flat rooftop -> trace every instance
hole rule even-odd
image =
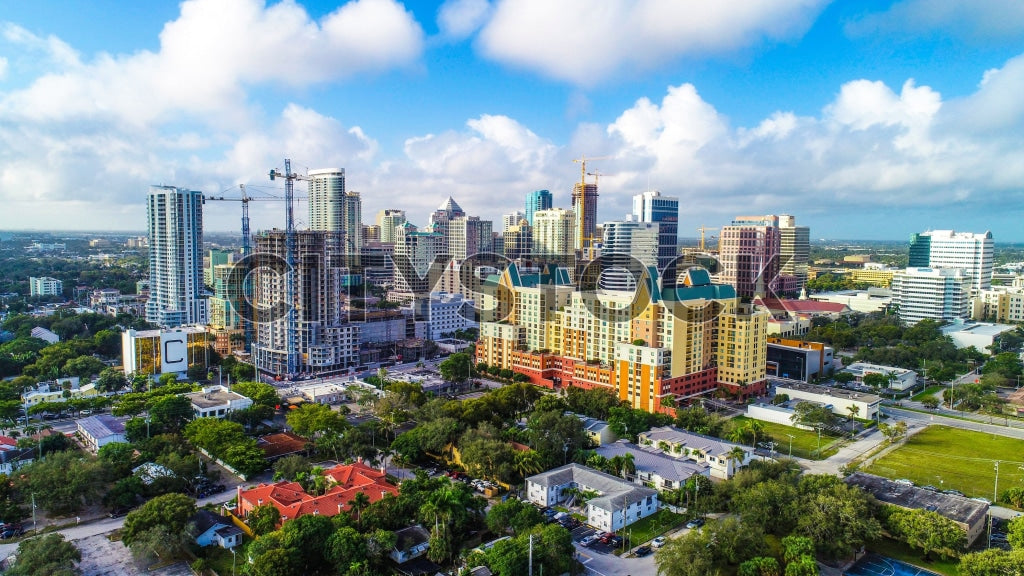
[[[816,394],[826,397],[840,398],[846,400],[854,400],[871,404],[881,402],[881,397],[872,394],[832,387],[809,384],[797,383],[788,380],[784,382],[778,381],[772,381],[775,387],[777,392],[781,390],[792,390]]]
[[[922,509],[934,511],[949,519],[971,526],[984,520],[990,507],[987,503],[964,497],[947,494],[910,485],[901,484],[886,478],[860,472],[856,472],[843,480],[848,484],[859,487],[872,494],[881,502],[910,509]]]
[[[210,408],[227,405],[231,402],[246,398],[239,394],[225,390],[218,390],[207,392],[198,392],[185,394],[190,400],[193,405],[202,408]]]
[[[957,333],[968,334],[972,334],[995,337],[1003,333],[1014,329],[1015,327],[1011,325],[974,322],[969,323],[955,323],[941,328],[942,334],[947,335]]]

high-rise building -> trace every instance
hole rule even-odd
[[[592,184],[576,183],[573,190],[572,201],[573,210],[575,215],[575,249],[589,249],[596,239],[598,188],[596,183]]]
[[[905,324],[912,325],[924,319],[931,319],[946,322],[968,317],[970,312],[969,294],[972,278],[961,268],[928,268],[910,267],[905,270],[894,274],[891,287],[893,304],[901,321]]]
[[[350,254],[357,255],[361,253],[363,242],[362,206],[359,192],[353,191],[345,193],[343,207],[343,227],[342,231],[345,235],[345,243],[344,248]]]
[[[911,235],[909,263],[909,267],[962,268],[971,279],[970,288],[976,291],[990,289],[993,265],[994,243],[991,232],[979,233],[956,232],[952,230],[934,230]]]
[[[392,209],[386,209],[379,212],[377,216],[377,223],[380,228],[380,242],[395,244],[395,234],[397,228],[406,222],[406,214],[404,210]]]
[[[447,251],[454,260],[464,260],[478,254],[489,253],[492,247],[492,222],[488,220],[483,220],[475,216],[459,216],[448,222]]]
[[[627,221],[605,222],[603,226],[603,242],[601,250],[602,271],[598,280],[600,288],[611,290],[633,290],[647,268],[658,266],[659,256],[660,224],[628,220]]]
[[[379,225],[373,224],[375,225],[362,225],[362,245],[365,246],[370,243],[377,243],[381,241],[380,235],[381,229]]]
[[[764,216],[739,216],[731,224],[721,229],[719,247],[720,269],[718,277],[719,281],[735,286],[738,296],[749,298],[757,296],[763,297],[776,292],[778,284],[780,244],[778,217],[773,215]]]
[[[538,257],[565,256],[572,253],[576,245],[575,239],[576,223],[574,213],[570,210],[557,208],[535,212],[534,217],[534,223],[532,227],[532,253]]]
[[[29,277],[30,296],[40,296],[61,295],[63,288],[62,281],[51,277]]]
[[[530,226],[534,226],[534,214],[539,211],[544,210],[550,210],[553,206],[553,197],[549,190],[536,190],[527,195],[525,205],[525,216]]]
[[[431,232],[442,234],[447,244],[448,232],[448,223],[456,218],[466,216],[465,212],[457,203],[453,198],[449,196],[446,201],[441,204],[429,217],[429,221],[428,226]]]
[[[345,229],[344,217],[345,203],[345,170],[341,168],[311,170],[308,172],[309,206],[309,230],[340,232]]]
[[[679,201],[677,197],[662,196],[659,191],[649,191],[633,196],[633,217],[640,222],[658,223],[659,227],[658,260],[657,265],[665,279],[675,279],[674,271],[666,274],[665,269],[677,255],[678,235]]]
[[[518,223],[506,228],[503,234],[503,253],[505,257],[514,260],[522,258],[526,258],[531,255],[533,247],[532,228],[523,217]]]
[[[548,265],[538,273],[527,273],[511,263],[499,277],[500,290],[495,291],[500,322],[482,321],[476,359],[481,362],[522,373],[536,385],[607,389],[634,408],[656,412],[679,401],[723,389],[740,398],[763,393],[766,384],[767,328],[770,311],[742,303],[731,286],[713,284],[705,270],[688,269],[677,287],[660,290],[656,271],[638,283],[637,292],[579,290],[571,284],[567,270]]]
[[[148,193],[147,206],[149,241],[150,293],[146,306],[146,321],[165,327],[206,323],[207,301],[203,296],[202,211],[203,197],[202,192],[169,186],[151,186]]]
[[[431,266],[437,257],[445,253],[445,238],[441,233],[421,231],[413,224],[407,222],[398,227],[394,251],[394,289],[392,294],[400,298],[408,298],[418,295],[426,295],[432,291],[434,279],[430,277]]]
[[[359,363],[359,325],[348,323],[343,306],[348,272],[338,257],[342,254],[343,232],[295,231],[294,304],[296,333],[293,341],[295,349],[289,350],[288,324],[287,315],[282,311],[291,304],[283,300],[286,290],[286,275],[283,270],[262,266],[255,268],[254,307],[257,313],[256,336],[252,349],[254,364],[262,373],[287,376],[289,355],[294,353],[299,373],[312,374],[336,373]],[[281,230],[260,232],[255,238],[256,254],[272,263],[284,261],[287,253],[287,234]]]
[[[231,264],[234,253],[232,250],[218,249],[210,249],[207,253],[204,263],[203,275],[204,285],[212,287],[214,284],[214,268],[221,265]]]
[[[502,220],[503,225],[502,230],[508,230],[510,227],[518,225],[520,221],[526,218],[525,214],[522,212],[517,210],[503,215]]]
[[[803,226],[796,226],[794,217],[790,215],[780,215],[779,220],[780,244],[780,274],[791,276],[795,279],[796,286],[802,290],[806,285],[808,277],[808,265],[810,252],[809,227]]]

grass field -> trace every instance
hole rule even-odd
[[[936,393],[941,391],[945,387],[938,385],[928,386],[924,391],[918,393],[911,398],[914,401],[921,401],[925,398],[929,396],[934,396]]]
[[[793,436],[792,444],[793,456],[814,459],[821,459],[829,457],[837,451],[837,438],[822,434],[821,439],[821,457],[816,455],[818,444],[818,435],[816,431],[802,430],[797,428],[774,423],[761,421],[765,431],[777,444],[776,451],[780,454],[789,455],[790,434]],[[731,420],[738,424],[750,419],[744,416],[737,416]],[[767,440],[759,438],[758,444]]]
[[[918,485],[932,485],[945,489],[956,489],[971,497],[981,497],[992,499],[995,482],[995,461],[1000,460],[998,492],[1014,486],[1020,486],[1024,481],[1024,441],[990,434],[939,426],[929,426],[924,430],[910,437],[904,446],[899,447],[866,468],[866,472],[894,479],[906,478]]]
[[[631,546],[636,546],[649,541],[654,538],[683,524],[686,519],[684,515],[676,514],[667,509],[658,509],[657,512],[630,525],[619,533],[622,534],[629,532]]]

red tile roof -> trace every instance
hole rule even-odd
[[[314,496],[307,494],[299,483],[286,481],[260,486],[240,492],[238,513],[244,517],[255,506],[267,504],[274,505],[279,511],[283,521],[293,519],[303,515],[314,514],[333,516],[349,509],[348,503],[354,499],[357,493],[365,493],[371,503],[381,500],[386,494],[398,495],[398,488],[387,481],[384,473],[361,462],[348,465],[339,465],[324,471],[324,475],[329,479],[330,487],[323,496]]]

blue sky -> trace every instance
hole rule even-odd
[[[280,194],[264,175],[288,156],[296,168],[345,167],[349,189],[362,192],[366,223],[382,208],[405,208],[414,223],[425,224],[428,212],[452,194],[468,212],[498,221],[535,188],[551,189],[557,206],[567,206],[580,155],[609,157],[587,165],[601,172],[599,220],[621,219],[633,194],[652,188],[681,198],[681,236],[695,236],[697,225],[720,226],[738,214],[791,213],[818,238],[900,239],[925,228],[991,229],[999,241],[1024,241],[1024,44],[1024,4],[1018,0],[857,0],[764,0],[756,3],[668,0],[463,0],[401,3],[391,0],[268,3],[257,0],[191,0],[184,2],[84,0],[0,2],[0,229],[144,229],[146,186],[158,182],[231,195],[242,182],[255,194]],[[237,205],[222,203],[206,207],[207,230],[237,229]],[[255,228],[281,226],[283,209],[268,201],[252,208]]]

